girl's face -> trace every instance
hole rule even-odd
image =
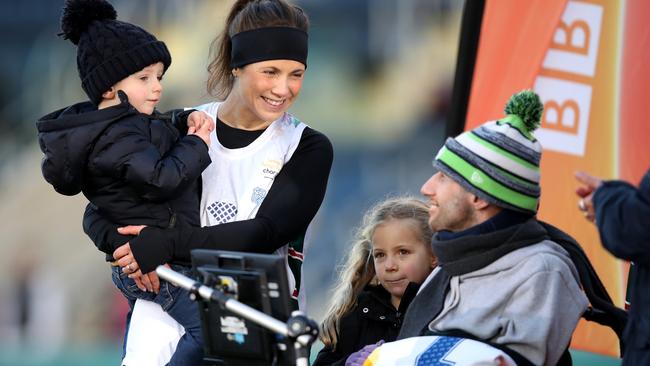
[[[404,292],[409,282],[422,283],[437,263],[431,251],[430,243],[424,240],[416,223],[413,219],[392,219],[377,226],[372,237],[374,267],[380,284],[391,294],[391,303],[397,308]]]
[[[293,103],[298,96],[301,89],[306,66],[299,62],[291,60],[270,60],[250,64],[234,70],[235,82],[230,96],[234,97],[238,107],[237,115],[241,118],[243,123],[253,126],[259,124],[268,124],[280,118]]]

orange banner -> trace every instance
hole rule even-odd
[[[522,89],[532,88],[539,94],[545,106],[542,124],[536,135],[544,148],[541,165],[542,179],[542,195],[539,217],[565,230],[580,242],[617,305],[623,306],[627,266],[602,249],[596,227],[584,219],[577,208],[575,170],[583,170],[607,179],[622,177],[636,184],[650,165],[650,149],[647,141],[650,136],[650,124],[645,120],[646,91],[650,76],[647,66],[650,55],[650,26],[645,18],[650,12],[650,3],[643,0],[567,0],[543,1],[487,0],[481,30],[480,40],[467,115],[466,129],[470,129],[486,121],[503,117],[502,109],[509,96]],[[612,331],[595,323],[581,321],[572,341],[572,348],[609,355],[618,355],[618,340]]]
[[[507,100],[514,92],[527,88],[531,88],[554,32],[557,21],[562,13],[566,0],[553,1],[545,0],[501,0],[495,1],[486,0],[483,20],[481,26],[480,40],[466,119],[466,129],[471,129],[488,120],[495,120],[503,116],[503,109]]]
[[[642,0],[628,1],[626,5],[625,18],[623,22],[625,26],[621,74],[622,79],[620,88],[619,159],[619,177],[635,184],[639,183],[643,175],[650,166],[650,146],[648,142],[650,138],[650,124],[646,119],[646,114],[648,107],[648,88],[650,84],[650,69],[648,65],[650,58],[650,25],[648,25],[648,16],[650,12],[650,2]]]
[[[534,87],[546,105],[540,130],[536,134],[544,147],[542,162],[542,203],[540,209],[540,217],[555,224],[574,236],[580,242],[617,305],[623,306],[626,273],[621,263],[610,255],[601,247],[596,227],[583,218],[576,205],[578,200],[574,192],[577,183],[574,178],[575,170],[585,170],[597,176],[611,178],[616,176],[617,143],[616,139],[617,113],[618,68],[620,29],[620,6],[618,1],[568,1],[544,60],[541,65]],[[613,355],[619,355],[618,340],[613,332],[606,328],[583,320],[574,335],[572,346],[587,351]]]

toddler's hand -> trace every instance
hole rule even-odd
[[[194,127],[195,129],[199,129],[204,122],[208,122],[212,124],[212,126],[214,126],[214,122],[213,122],[211,117],[206,113],[202,111],[194,111],[188,115],[187,120],[187,124],[188,128]]]
[[[196,135],[202,139],[210,147],[210,133],[214,130],[215,126],[213,119],[209,115],[204,112],[199,111],[195,111],[190,114],[187,119],[188,123],[188,135]]]

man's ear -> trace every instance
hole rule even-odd
[[[477,212],[486,208],[490,205],[488,202],[481,198],[476,195],[472,194],[472,204],[474,207]]]
[[[110,88],[110,89],[102,94],[102,98],[105,99],[112,99],[115,97],[116,93],[116,89],[113,87]]]

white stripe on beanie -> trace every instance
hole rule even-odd
[[[539,183],[540,177],[539,169],[532,169],[503,154],[490,149],[474,139],[470,136],[470,132],[466,132],[457,137],[456,141],[478,156],[499,167],[516,175],[524,178],[532,182]],[[481,138],[477,136],[476,138]]]

